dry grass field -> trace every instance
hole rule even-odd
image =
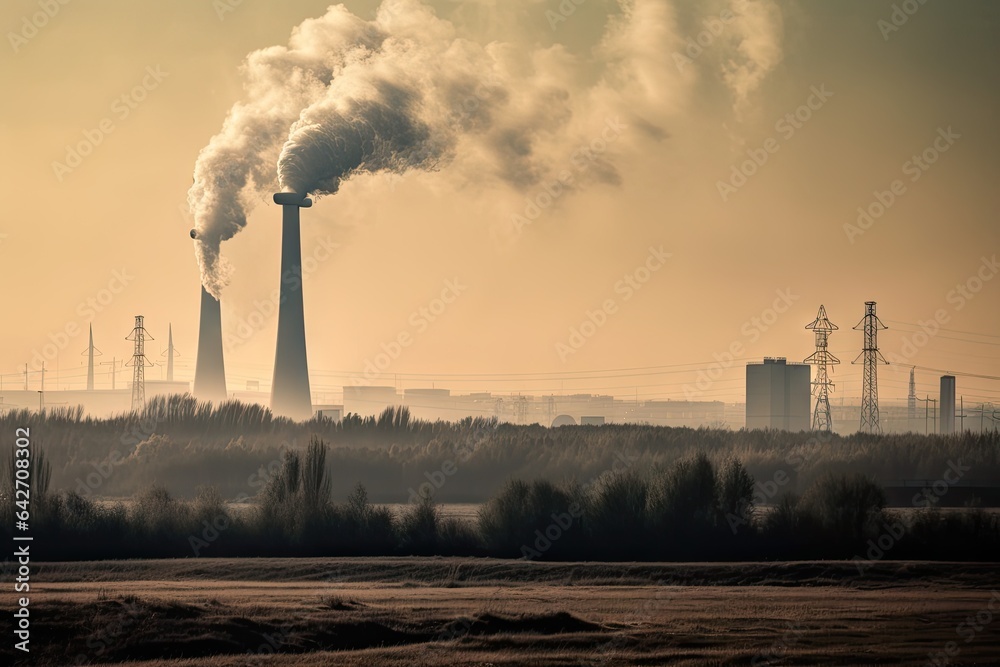
[[[960,635],[959,624],[987,607],[994,589],[1000,588],[1000,565],[903,562],[876,563],[861,576],[854,564],[842,562],[711,564],[546,563],[458,558],[356,558],[324,559],[153,560],[38,564],[32,583],[32,651],[28,665],[123,664],[146,667],[229,667],[252,665],[438,666],[565,665],[924,665],[954,640],[960,652],[951,658],[951,665],[1000,665],[1000,603],[996,604],[998,620]],[[11,598],[5,594],[4,613],[10,613]],[[8,639],[2,653],[13,653]]]

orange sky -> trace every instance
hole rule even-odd
[[[829,6],[757,0],[767,11],[723,27],[691,61],[661,75],[670,83],[647,118],[667,135],[656,141],[634,124],[609,140],[605,157],[621,175],[620,185],[586,181],[587,169],[565,156],[565,169],[581,175],[579,188],[556,199],[519,231],[510,222],[544,191],[464,178],[458,163],[435,172],[359,177],[303,213],[303,250],[317,262],[304,287],[309,357],[316,400],[330,397],[403,333],[412,341],[385,368],[385,384],[449,386],[458,391],[577,391],[657,398],[743,400],[743,365],[724,356],[733,347],[744,360],[779,355],[798,361],[811,353],[812,334],[804,329],[822,302],[840,330],[831,337],[831,350],[847,363],[860,353],[861,333],[853,330],[871,299],[889,328],[880,338],[883,354],[911,365],[994,377],[1000,375],[999,189],[1000,45],[996,39],[1000,10],[992,2],[928,3],[891,32],[892,2],[852,1]],[[287,43],[292,27],[327,10],[324,2],[240,3],[221,15],[210,1],[68,3],[42,22],[37,1],[9,0],[0,11],[6,39],[0,64],[6,94],[0,117],[5,213],[0,220],[3,325],[0,364],[5,386],[23,385],[22,365],[47,350],[47,384],[82,387],[86,326],[92,322],[103,360],[128,356],[133,315],[144,314],[156,362],[172,322],[180,377],[191,378],[196,350],[199,278],[184,205],[195,159],[243,92],[239,64],[251,50]],[[222,300],[230,389],[270,380],[276,324],[271,316],[244,336],[278,282],[278,209],[262,200],[243,232],[222,247],[235,272]],[[559,43],[585,67],[616,3],[590,0],[560,22],[547,15],[559,2],[430,2],[462,35],[480,42],[505,41],[543,49]],[[731,3],[664,2],[671,20],[649,67],[675,68],[688,43]],[[960,376],[958,393],[970,401],[1000,401],[1000,382]],[[834,401],[860,396],[860,367],[839,366]],[[882,373],[882,397],[905,397],[907,371]],[[936,393],[938,373],[918,369],[919,393]],[[451,282],[462,287],[439,315],[434,301]],[[914,341],[914,332],[937,315],[945,329]],[[597,139],[607,125],[581,118],[577,130]],[[67,145],[93,148],[68,171]],[[696,382],[715,358],[726,366],[715,380]],[[887,203],[885,213],[860,228],[858,207],[876,211]],[[375,2],[345,2],[357,15],[372,18]],[[589,337],[573,338],[590,312],[598,323]],[[733,168],[752,173],[743,185]],[[24,21],[46,23],[34,33]]]

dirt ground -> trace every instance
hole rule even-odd
[[[358,558],[354,559],[201,559],[40,564],[33,573],[31,596],[31,655],[27,658],[6,641],[1,653],[29,665],[128,664],[145,667],[224,667],[248,665],[494,666],[521,665],[934,665],[993,665],[1000,663],[1000,566],[994,564],[881,562],[862,571],[845,562],[690,564],[545,563],[459,558]],[[13,595],[4,593],[4,615],[13,610]]]

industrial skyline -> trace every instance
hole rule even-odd
[[[276,414],[301,419],[315,413],[338,419],[349,413],[373,417],[389,406],[407,406],[416,418],[456,420],[469,416],[491,416],[514,423],[620,423],[637,422],[690,427],[775,428],[786,430],[832,430],[841,433],[854,433],[859,416],[863,421],[871,409],[862,398],[840,396],[834,411],[829,401],[832,383],[822,381],[824,374],[819,369],[811,392],[809,366],[775,358],[746,362],[746,389],[744,402],[706,398],[657,400],[635,390],[634,397],[574,389],[532,393],[509,386],[504,390],[452,391],[451,387],[470,381],[464,378],[394,378],[391,387],[373,384],[375,378],[352,373],[351,382],[340,387],[325,385],[315,401],[310,398],[303,354],[299,373],[287,374],[291,389],[282,398],[272,385],[269,400],[266,385],[255,379],[218,396],[204,396],[205,385],[201,385],[202,399],[219,401],[226,397],[270,406]],[[916,398],[915,367],[910,366],[909,394],[905,404],[890,399],[882,402],[885,416],[878,428],[887,432],[938,432],[949,433],[959,430],[994,430],[1000,422],[1000,412],[991,401],[981,400],[977,406],[972,393],[966,410],[965,394],[957,394],[954,375],[941,375],[939,395]],[[136,316],[136,327],[127,339],[135,342],[133,358],[122,366],[133,366],[133,380],[114,393],[115,380],[95,391],[95,347],[92,334],[87,351],[87,390],[83,392],[59,385],[64,378],[50,378],[49,390],[45,391],[43,373],[39,372],[39,391],[29,390],[30,372],[25,373],[25,392],[7,390],[13,401],[4,401],[0,384],[0,408],[25,407],[38,395],[38,408],[80,404],[91,414],[112,414],[125,409],[124,399],[130,395],[133,411],[145,402],[144,366],[153,366],[143,353],[143,316]],[[203,352],[221,338],[212,303],[219,303],[209,296],[207,317],[203,318],[199,359],[210,372],[195,375],[222,385],[226,382],[220,356]],[[174,379],[172,325],[168,325],[168,342],[164,354],[167,379],[151,380],[151,395],[191,391],[198,384]],[[810,363],[833,359],[826,350],[829,332],[836,329],[821,306],[816,318],[806,329],[816,331],[817,352],[805,360]],[[619,374],[604,377],[647,375],[654,369],[606,369],[599,372]],[[488,383],[525,382],[528,378],[514,374],[479,379]],[[295,364],[280,363],[282,346],[279,341],[275,370],[295,368]],[[305,393],[295,394],[294,384],[306,379]],[[922,420],[916,411],[916,400],[925,402]],[[291,315],[291,323],[301,319],[301,309]],[[585,378],[569,375],[571,383]],[[811,395],[816,396],[815,408],[810,407]],[[874,304],[865,304],[870,314]],[[667,374],[678,369],[660,369]],[[864,345],[870,344],[867,331]]]
[[[721,363],[718,359],[680,364],[624,369],[591,369],[571,372],[541,373],[446,374],[372,373],[370,368],[351,371],[315,369],[312,381],[320,395],[340,394],[343,387],[388,384],[400,389],[439,385],[463,392],[489,391],[500,394],[534,393],[540,395],[591,393],[646,400],[692,400],[738,402],[746,399],[740,388],[731,388],[732,381],[743,382],[743,364],[764,358],[746,356]],[[214,394],[199,388],[195,359],[168,353],[173,347],[173,327],[168,327],[168,347],[162,351],[163,362],[151,361],[151,379],[172,382],[173,365],[179,369],[177,381],[189,383],[192,391],[208,400],[221,400],[228,393],[222,389],[226,378],[224,363],[206,364],[206,376],[214,379]],[[94,375],[83,360],[79,367],[61,368],[52,364],[44,369],[51,389],[80,389],[93,383],[99,390],[125,386],[129,378],[121,376],[128,350],[123,347],[114,370],[101,368],[115,362],[94,362]],[[885,401],[896,402],[909,395],[910,383],[904,377],[919,369],[913,389],[921,395],[936,392],[938,375],[954,371],[900,362],[883,368],[881,381],[887,386]],[[832,402],[842,405],[861,402],[863,373],[859,370],[835,376],[845,388],[830,394]],[[992,379],[959,371],[963,379],[963,395],[976,402],[994,402]],[[271,384],[261,369],[229,376],[228,394],[245,391],[248,383],[269,391]],[[208,334],[199,341],[199,355],[204,345],[217,347],[206,359],[218,359],[222,348],[221,341]],[[3,381],[10,389],[26,383],[24,368],[18,373],[4,374]],[[37,389],[42,386],[42,371],[28,367],[27,386]],[[208,312],[209,332],[219,325],[211,322],[215,299],[203,292],[210,307]],[[842,349],[840,353],[855,354],[861,351],[860,342],[859,347]],[[949,329],[938,334],[955,341]],[[102,354],[90,338],[97,356]],[[264,369],[269,365],[262,363],[255,368]]]
[[[552,27],[542,7],[435,4],[437,26],[478,44],[496,41],[538,51],[536,68],[557,68],[570,117],[538,115],[537,123],[566,133],[560,145],[532,142],[533,167],[553,178],[519,185],[515,177],[478,178],[498,166],[464,161],[397,173],[361,174],[345,180],[336,195],[319,197],[302,225],[303,306],[313,402],[324,402],[353,383],[417,388],[448,385],[454,392],[591,393],[643,400],[743,401],[744,363],[769,357],[806,358],[816,349],[801,327],[823,303],[834,321],[850,324],[862,316],[865,300],[876,300],[888,330],[881,332],[880,401],[907,400],[910,366],[917,366],[914,403],[938,394],[938,377],[953,373],[967,402],[1000,403],[998,247],[996,169],[997,45],[985,28],[996,9],[925,5],[900,30],[881,30],[892,5],[854,3],[848,12],[824,7],[795,10],[768,1],[759,22],[711,21],[725,7],[665,2],[647,20],[657,39],[647,91],[635,92],[636,80],[614,80],[600,49],[612,9],[593,2]],[[3,387],[85,387],[89,328],[102,355],[93,379],[97,388],[128,385],[121,363],[133,353],[121,338],[135,314],[143,314],[159,355],[172,323],[177,380],[192,382],[198,340],[200,275],[191,260],[190,166],[243,95],[238,70],[249,52],[287,43],[296,24],[323,16],[327,4],[302,0],[282,9],[244,5],[220,19],[165,6],[136,23],[125,3],[114,2],[88,13],[66,10],[17,51],[10,82],[45,112],[28,115],[21,107],[5,109],[4,138],[20,164],[5,163],[2,174],[26,189],[9,214],[38,224],[0,227],[0,254],[7,276],[36,275],[29,285],[5,292],[5,326],[0,365]],[[273,204],[262,197],[221,252],[231,270],[218,311],[223,340],[212,345],[234,393],[252,383],[269,392],[278,330],[279,225]],[[527,68],[527,83],[512,86],[508,74],[524,63],[511,56],[493,79],[471,81],[456,106],[514,122],[506,113],[539,97],[549,70]],[[833,368],[831,405],[862,397],[862,368]],[[88,44],[121,33],[128,26],[123,58],[108,67]],[[862,348],[861,332],[843,331],[832,337],[829,353],[850,361]],[[157,25],[181,25],[191,44],[179,53]],[[67,157],[97,133],[112,101],[111,126],[74,161]],[[373,20],[376,2],[345,4],[361,20]],[[121,195],[108,206],[94,196],[111,182]],[[761,50],[747,54],[734,45],[733,37],[754,38]],[[822,271],[815,270],[815,256],[796,249],[823,247]],[[146,379],[166,378],[166,367],[152,367]],[[932,68],[923,61],[929,50],[943,54]],[[126,250],[137,239],[147,252]]]

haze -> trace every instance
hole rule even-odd
[[[926,3],[892,30],[893,3],[852,1],[833,5],[759,0],[751,21],[719,22],[700,53],[684,50],[730,3],[675,2],[666,16],[669,39],[647,55],[659,100],[640,112],[648,126],[614,117],[588,118],[575,127],[597,156],[582,159],[571,144],[552,149],[547,164],[576,178],[573,189],[476,179],[466,155],[436,171],[357,176],[303,214],[303,251],[306,264],[305,310],[311,375],[317,402],[333,401],[351,379],[409,387],[444,386],[457,391],[587,392],[653,398],[743,401],[743,361],[774,355],[800,361],[812,352],[813,337],[805,328],[821,303],[840,329],[831,336],[831,351],[846,363],[836,369],[834,401],[860,396],[861,367],[846,365],[861,352],[861,332],[851,331],[872,299],[890,329],[880,335],[882,353],[904,365],[918,365],[918,395],[937,392],[937,370],[991,377],[959,376],[959,394],[976,403],[1000,399],[998,250],[1000,73],[999,9],[989,2]],[[214,4],[196,0],[153,5],[114,1],[91,5],[68,3],[24,43],[8,39],[0,69],[8,96],[0,112],[6,213],[0,225],[4,331],[0,362],[4,385],[23,386],[23,367],[52,340],[63,349],[46,363],[47,381],[70,389],[83,387],[87,324],[106,360],[128,357],[133,315],[142,314],[154,338],[147,351],[158,362],[172,322],[179,379],[193,379],[198,323],[199,270],[191,247],[186,199],[196,157],[242,95],[239,67],[250,51],[287,43],[292,27],[327,10],[324,2]],[[229,388],[270,382],[277,318],[267,316],[247,335],[245,326],[278,286],[279,209],[264,200],[253,209],[247,227],[222,248],[234,270],[222,300]],[[617,3],[591,0],[556,22],[557,2],[430,2],[465,38],[527,45],[586,70]],[[18,34],[38,3],[20,0],[4,3],[0,24]],[[908,368],[883,370],[880,394],[888,400],[906,397]],[[364,378],[364,368],[403,334],[410,341],[376,378]],[[87,140],[94,150],[67,172],[67,148]],[[713,360],[726,366],[718,377],[686,397]],[[375,2],[344,2],[349,11],[370,19]],[[121,287],[108,304],[85,305],[106,289]],[[937,317],[925,344],[913,334]],[[586,321],[596,322],[591,337],[572,334]],[[874,214],[859,224],[859,207]],[[436,314],[443,292],[451,301]]]

